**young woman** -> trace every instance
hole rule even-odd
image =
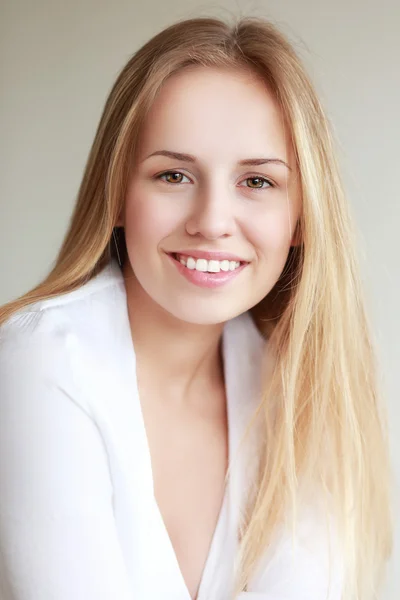
[[[203,17],[179,22],[159,33],[133,56],[120,74],[108,98],[89,157],[69,229],[52,272],[35,289],[1,309],[0,352],[0,565],[3,600],[227,600],[232,598],[270,600],[365,600],[374,598],[390,546],[387,449],[380,411],[375,361],[363,301],[348,207],[342,189],[328,122],[301,63],[285,38],[269,21],[247,17],[230,24]]]

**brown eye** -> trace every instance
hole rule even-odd
[[[179,172],[171,171],[167,171],[156,176],[156,179],[160,179],[170,184],[177,184],[182,183],[182,179],[186,176]]]
[[[252,177],[246,178],[245,182],[252,182],[251,185],[246,186],[252,189],[265,189],[269,187],[273,187],[272,183],[268,180],[266,178],[260,177],[256,176],[258,177]],[[264,186],[264,184],[265,183],[268,185]]]

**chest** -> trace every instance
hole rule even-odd
[[[196,597],[222,507],[225,489],[225,478],[228,461],[228,443],[227,420],[224,395],[216,394],[214,400],[220,408],[209,413],[161,402],[153,403],[148,401],[143,403],[143,413],[152,466],[155,498],[182,575],[191,597]]]

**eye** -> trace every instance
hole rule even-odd
[[[159,179],[169,184],[178,184],[183,183],[184,176],[190,182],[189,178],[182,173],[177,171],[166,171],[155,176],[155,179]],[[253,182],[254,185],[246,186],[250,189],[258,190],[265,189],[276,186],[267,178],[260,176],[256,175],[248,177],[243,181],[249,182]]]
[[[244,180],[242,181],[249,182],[249,181],[255,183],[255,185],[246,186],[250,189],[258,190],[270,188],[268,187],[275,187],[275,186],[269,179],[256,175],[258,176],[252,176],[248,177]],[[268,185],[263,185],[266,184]]]
[[[169,184],[177,184],[182,183],[182,178],[185,177],[188,179],[185,175],[179,172],[175,171],[167,171],[155,176],[155,179],[159,179]],[[173,176],[172,180],[164,179],[162,178],[167,177],[171,177],[169,176]]]

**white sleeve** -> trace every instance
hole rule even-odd
[[[267,550],[252,581],[249,592],[244,592],[238,596],[238,600],[341,600],[343,592],[343,566],[337,537],[335,531],[332,517],[324,514],[323,508],[317,501],[312,505],[302,509],[296,530],[295,535],[291,534],[290,528],[283,527],[275,542]]]
[[[68,364],[68,356],[61,342],[40,331],[27,339],[18,334],[9,341],[0,339],[0,598],[4,600],[133,600],[132,591],[117,536],[112,507],[112,487],[105,448],[95,423],[76,400],[76,392]]]

